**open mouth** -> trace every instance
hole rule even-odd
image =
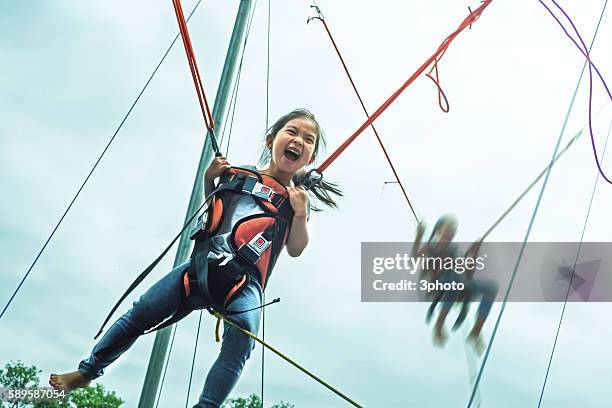
[[[291,147],[289,146],[285,149],[284,154],[285,158],[286,158],[290,161],[297,161],[301,155],[301,152],[295,147]]]

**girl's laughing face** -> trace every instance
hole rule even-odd
[[[272,161],[276,166],[277,170],[281,173],[293,175],[294,174],[308,164],[312,163],[318,135],[318,129],[316,124],[309,119],[303,118],[295,118],[286,123],[278,132],[272,141],[272,136],[268,136],[268,146],[272,148]]]

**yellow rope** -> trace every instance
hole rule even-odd
[[[220,326],[221,318],[217,317],[217,320],[215,330],[215,340],[218,344],[221,340],[220,335]]]
[[[347,396],[318,377],[310,372],[294,361],[250,332],[237,325],[218,312],[214,312],[214,316],[223,321],[242,332],[244,334],[250,337],[294,366],[336,394],[355,407],[361,408],[363,407]]]

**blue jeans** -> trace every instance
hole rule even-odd
[[[440,281],[443,282],[461,282],[465,284],[465,289],[469,295],[468,301],[473,301],[478,298],[481,298],[477,314],[477,319],[482,321],[486,319],[494,303],[498,290],[498,283],[492,280],[483,278],[474,278],[467,280],[461,275],[452,272],[444,273]],[[443,310],[449,311],[460,293],[456,291],[449,290],[444,292],[440,301]]]
[[[177,310],[184,295],[183,276],[190,266],[189,260],[173,270],[161,279],[134,303],[132,308],[112,325],[94,348],[90,356],[80,362],[78,370],[86,377],[92,380],[103,375],[104,369],[130,348],[137,338],[169,317]],[[254,340],[225,323],[221,349],[219,355],[209,371],[198,403],[193,408],[219,407],[229,395],[239,378],[245,363],[255,345]],[[256,279],[252,280],[227,308],[236,311],[250,309],[261,305],[261,288]],[[255,334],[258,330],[260,318],[260,310],[255,310],[231,316],[231,320],[243,328]],[[199,294],[193,291],[188,299],[200,308],[204,308],[204,301]]]

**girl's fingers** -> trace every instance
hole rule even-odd
[[[294,196],[297,195],[302,195],[306,193],[306,190],[302,187],[304,186],[299,186],[297,187],[287,187],[287,189],[290,195]]]

